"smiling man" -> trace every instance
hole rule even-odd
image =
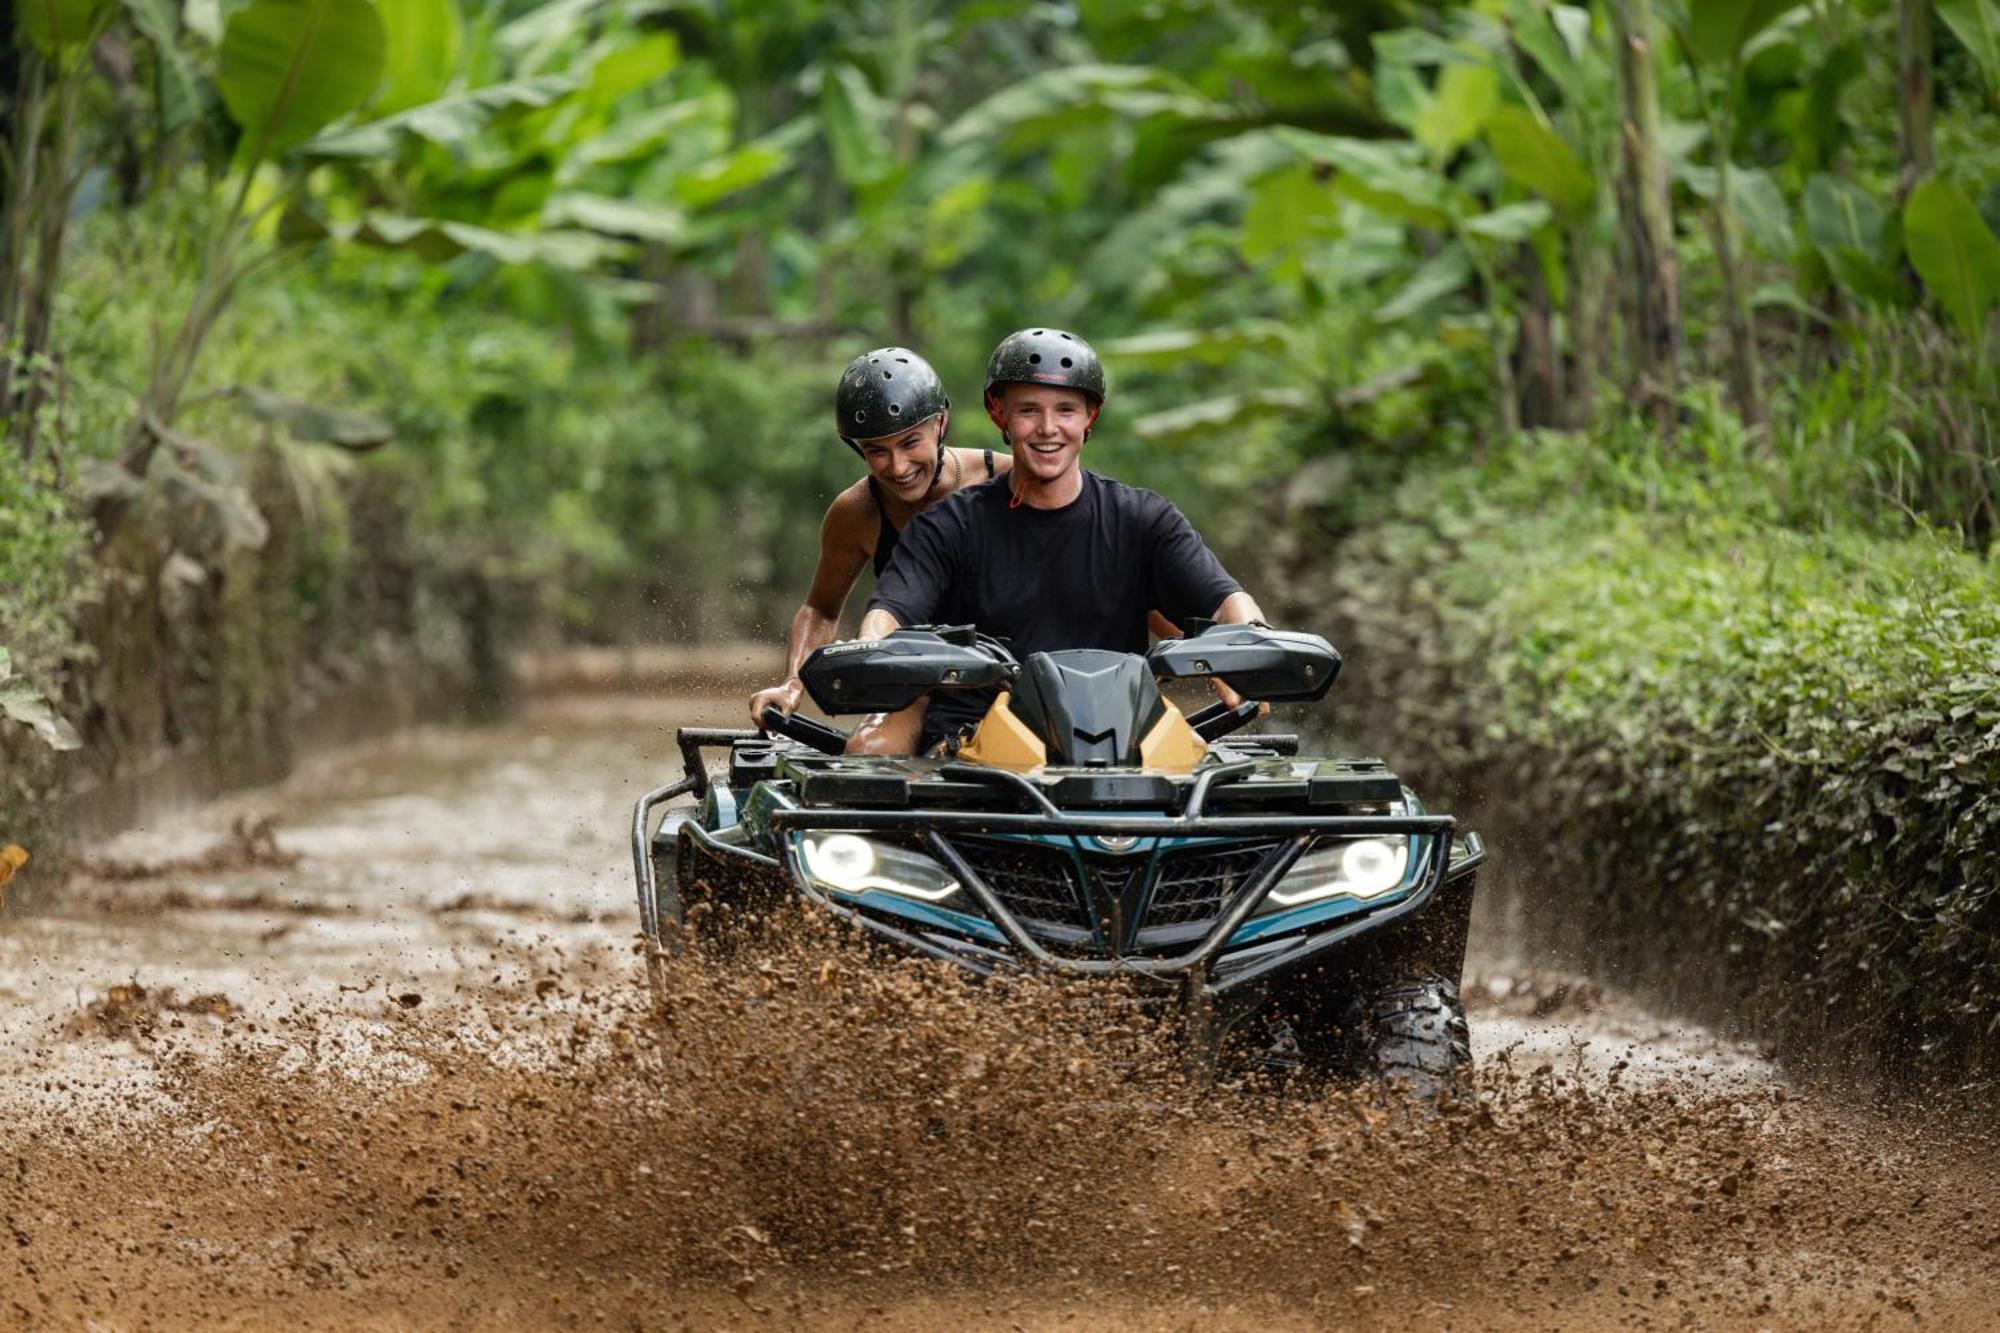
[[[822,524],[820,556],[810,589],[792,621],[787,647],[787,681],[755,693],[748,704],[753,725],[761,726],[763,710],[774,705],[788,716],[798,708],[804,690],[796,672],[810,652],[834,639],[842,609],[863,567],[871,563],[879,579],[904,529],[915,515],[972,482],[990,480],[1005,472],[1010,462],[988,450],[946,448],[951,408],[938,374],[924,358],[904,347],[884,347],[858,356],[844,371],[835,395],[835,432],[866,463],[869,474],[842,491],[828,508]]]
[[[1004,338],[989,360],[984,389],[985,407],[1011,451],[1015,466],[1008,476],[970,487],[919,515],[907,528],[869,603],[858,637],[879,638],[905,625],[965,622],[1010,641],[1016,654],[1079,648],[1144,653],[1150,608],[1182,626],[1195,617],[1233,624],[1262,620],[1256,603],[1227,572],[1176,507],[1151,490],[1128,486],[1081,468],[1080,455],[1105,402],[1102,364],[1088,343],[1066,331],[1036,327]],[[991,701],[984,691],[945,691],[898,713],[877,715],[855,730],[850,751],[896,755],[924,750],[975,722]]]

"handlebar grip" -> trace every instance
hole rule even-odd
[[[760,718],[765,732],[782,735],[823,753],[834,755],[844,754],[849,734],[836,727],[808,718],[785,714],[775,706],[767,705]]]
[[[1202,741],[1213,741],[1246,725],[1260,714],[1261,705],[1258,701],[1248,700],[1234,708],[1212,713],[1210,709],[1203,709],[1196,715],[1201,721],[1190,720],[1190,724]],[[1221,708],[1219,702],[1214,708]]]

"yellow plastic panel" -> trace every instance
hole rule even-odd
[[[1011,692],[1002,691],[982,719],[970,740],[961,747],[958,757],[963,760],[1006,769],[1025,770],[1045,765],[1047,758],[1046,747],[1041,739],[1010,710]]]
[[[1141,741],[1140,750],[1142,764],[1146,767],[1180,772],[1191,771],[1207,753],[1207,746],[1193,730],[1172,700],[1163,700],[1166,712]]]

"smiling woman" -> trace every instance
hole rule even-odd
[[[990,480],[1007,470],[1012,461],[987,450],[951,449],[944,444],[950,429],[950,403],[940,378],[928,361],[908,348],[891,345],[856,356],[843,373],[835,393],[835,434],[866,462],[868,474],[842,491],[827,509],[821,528],[821,551],[809,591],[793,617],[787,645],[787,681],[753,694],[749,707],[752,723],[761,727],[766,708],[792,715],[804,696],[797,672],[810,653],[835,639],[842,611],[863,567],[871,565],[878,579],[888,566],[903,530],[917,514],[967,486]]]

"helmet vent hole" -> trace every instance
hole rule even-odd
[[[1061,333],[1059,336],[1066,341],[1074,341],[1071,335],[1067,333]]]
[[[893,379],[893,372],[885,370],[883,372],[883,378],[887,381]]]
[[[1042,359],[1039,353],[1032,353],[1028,358],[1031,364],[1040,364]]]
[[[888,405],[888,414],[892,416],[899,416],[901,411],[901,405],[896,403],[892,403]]]
[[[1040,329],[1036,329],[1033,336],[1040,337],[1045,335],[1045,331]]]
[[[896,357],[897,361],[902,364],[909,364],[909,358],[905,357]]]
[[[1065,368],[1069,368],[1073,366],[1072,358],[1066,356],[1061,359],[1061,365]]]
[[[853,418],[856,423],[863,423],[866,419],[866,413],[865,409],[858,409],[853,413]]]

